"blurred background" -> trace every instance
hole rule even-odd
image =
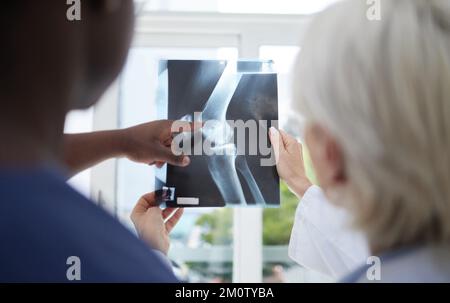
[[[156,119],[154,100],[157,86],[157,68],[159,59],[214,59],[227,60],[260,58],[274,60],[279,76],[279,101],[280,127],[295,135],[299,135],[294,120],[290,117],[291,87],[291,69],[297,56],[301,54],[301,38],[313,15],[339,0],[150,0],[136,0],[136,23],[135,36],[126,66],[122,74],[103,97],[100,103],[90,110],[73,112],[67,116],[66,133],[129,127]],[[229,209],[188,209],[172,235],[172,246],[169,257],[173,260],[177,275],[187,282],[329,282],[330,278],[296,265],[288,258],[288,245],[298,200],[283,183],[281,189],[281,207],[272,209],[243,208]],[[108,161],[78,175],[69,183],[114,215],[126,226],[133,230],[129,217],[132,208],[142,194],[153,191],[154,185],[154,168],[121,159]],[[307,173],[313,181],[314,175],[306,152]]]

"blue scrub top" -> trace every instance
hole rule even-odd
[[[72,256],[79,258],[80,264],[79,270],[81,282],[177,282],[170,268],[148,247],[110,215],[67,185],[62,174],[56,170],[44,168],[18,170],[0,169],[0,282],[69,282],[67,272],[73,279],[74,269]]]

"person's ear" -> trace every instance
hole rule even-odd
[[[341,186],[345,184],[347,180],[345,170],[345,162],[342,150],[337,141],[325,128],[317,124],[311,124],[306,127],[305,132],[305,142],[308,148],[318,181],[322,188],[326,190],[334,188],[337,186]]]

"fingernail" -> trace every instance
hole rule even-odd
[[[277,133],[277,132],[276,128],[272,126],[273,127],[270,127],[269,131],[270,135],[276,135]]]
[[[186,156],[185,156],[182,161],[182,165],[185,166],[189,165],[190,163],[190,158]]]

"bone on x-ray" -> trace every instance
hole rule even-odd
[[[172,145],[178,152],[191,156],[191,164],[186,168],[167,165],[156,171],[156,189],[166,192],[164,203],[169,207],[204,207],[245,206],[276,207],[280,205],[279,180],[275,165],[275,158],[268,136],[268,131],[271,126],[278,127],[278,104],[277,75],[273,68],[273,61],[230,61],[208,60],[161,60],[159,70],[159,78],[157,98],[157,109],[159,118],[165,119],[194,122],[201,122],[201,128],[179,133],[174,138]]]

